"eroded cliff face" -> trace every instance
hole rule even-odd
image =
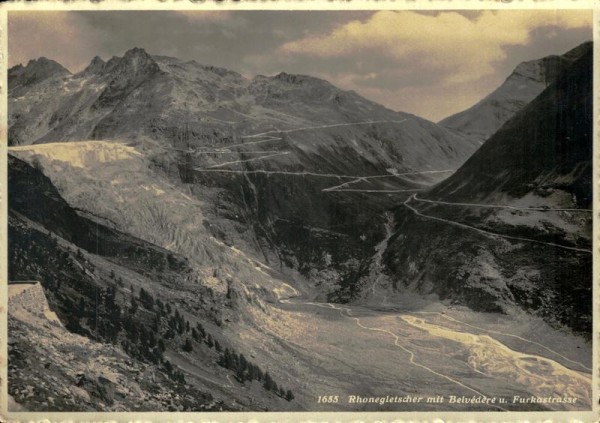
[[[15,317],[22,321],[27,321],[28,317],[35,320],[42,321],[47,320],[47,323],[52,323],[58,326],[62,325],[56,314],[50,308],[40,282],[23,282],[16,284],[14,283],[9,285],[9,297],[10,301],[9,312],[9,316]]]

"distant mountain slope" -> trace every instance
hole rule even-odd
[[[396,213],[397,228],[383,257],[395,280],[421,292],[433,292],[480,310],[511,312],[516,305],[557,325],[565,325],[589,335],[591,329],[592,249],[592,162],[593,129],[592,49],[588,50],[568,68],[539,96],[495,133],[458,171],[428,192],[411,198]]]
[[[557,81],[493,135],[457,172],[434,188],[427,197],[457,200],[478,200],[507,194],[517,199],[531,192],[538,197],[547,197],[551,191],[562,190],[572,195],[572,201],[561,206],[591,207],[592,179],[592,119],[593,111],[591,74],[592,70],[592,54],[591,45],[587,43],[584,55],[560,75]]]
[[[560,56],[553,55],[519,64],[501,86],[476,104],[468,109],[441,120],[439,124],[445,127],[454,129],[462,133],[483,141],[489,137],[517,112],[530,102],[555,80],[558,75],[575,60],[592,48],[592,42],[587,42]]]

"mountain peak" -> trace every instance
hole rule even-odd
[[[36,59],[30,59],[26,67],[47,67],[45,66],[57,67],[66,70],[67,72],[69,71],[57,62],[51,59],[49,59],[43,56],[40,57]]]
[[[574,61],[588,53],[589,51],[593,49],[593,42],[591,41],[587,41],[572,49],[563,54],[563,57]]]
[[[138,47],[134,47],[126,51],[123,58],[139,57],[150,58],[152,57],[147,53],[145,49]]]
[[[98,99],[97,106],[102,107],[108,107],[123,99],[130,92],[142,83],[150,79],[160,72],[160,68],[156,61],[142,48],[135,47],[127,51],[122,58],[112,58],[103,66],[103,73],[109,75],[110,80],[109,84]]]
[[[512,73],[507,79],[507,81],[512,78],[521,76],[547,85],[553,82],[559,75],[563,71],[573,62],[578,59],[592,49],[592,42],[586,42],[570,50],[562,55],[549,55],[538,59],[522,62],[518,65]]]
[[[106,66],[106,62],[103,61],[99,56],[95,56],[90,63],[84,70],[82,73],[85,74],[96,74],[102,72]]]
[[[40,57],[37,59],[33,59],[28,62],[24,69],[33,72],[44,73],[49,75],[61,73],[62,74],[70,74],[70,71],[57,62],[53,60],[49,59],[45,57]]]
[[[95,56],[90,63],[90,65],[92,65],[105,64],[105,63],[99,56]]]
[[[24,69],[24,66],[20,63],[8,69],[8,73],[10,77],[11,74],[16,74],[20,72]]]
[[[69,75],[70,71],[55,61],[44,57],[38,57],[40,58],[30,60],[25,67],[20,64],[13,67],[8,71],[9,88],[13,88],[17,86],[21,86],[30,85],[39,82],[56,75]]]
[[[318,83],[322,84],[324,83],[328,84],[327,81],[314,77],[306,75],[296,74],[290,74],[285,72],[281,72],[275,76],[271,79],[284,82],[293,85],[302,85],[308,83]]]
[[[158,66],[155,60],[142,48],[135,47],[125,52],[124,56],[119,60],[118,66],[123,67],[131,68],[136,73],[142,69],[148,68],[150,70],[158,70]]]

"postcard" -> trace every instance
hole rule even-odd
[[[5,352],[1,383],[4,421],[267,421],[592,421],[598,419],[596,327],[594,219],[597,202],[593,147],[598,117],[594,87],[595,16],[592,2],[499,4],[441,3],[246,3],[42,2],[2,4],[2,168],[4,313],[0,322]]]

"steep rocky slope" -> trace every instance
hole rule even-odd
[[[536,97],[555,80],[558,75],[591,47],[591,41],[575,48],[562,55],[553,55],[519,64],[502,85],[476,104],[468,109],[448,117],[440,121],[440,125],[470,136],[483,142],[493,134],[507,121]]]
[[[50,304],[46,307],[40,286],[33,287],[33,295],[18,296],[11,307],[9,392],[17,404],[31,410],[295,410],[382,410],[381,406],[358,404],[316,404],[316,399],[323,390],[334,389],[342,395],[386,395],[390,390],[404,396],[421,390],[424,383],[436,385],[436,392],[471,395],[473,389],[492,395],[555,395],[556,387],[578,399],[577,405],[557,404],[552,409],[572,410],[589,407],[588,376],[578,373],[588,365],[588,346],[573,336],[560,333],[526,317],[489,316],[414,297],[403,297],[408,306],[399,314],[364,307],[329,304],[298,296],[299,279],[286,284],[281,274],[238,249],[215,243],[211,255],[196,261],[194,245],[179,236],[161,239],[169,234],[170,220],[158,220],[152,235],[159,245],[166,241],[171,262],[182,263],[183,269],[152,267],[157,258],[148,259],[146,250],[166,253],[163,248],[118,232],[126,224],[133,232],[146,225],[145,218],[162,207],[175,220],[194,208],[197,200],[187,194],[183,184],[169,186],[148,169],[145,157],[123,143],[76,142],[20,148],[10,152],[36,164],[36,169],[12,157],[10,165],[16,209],[11,210],[9,231],[11,279],[39,279]],[[43,169],[77,207],[99,207],[98,213],[117,208],[110,221],[80,210],[81,225],[98,226],[97,245],[116,235],[123,247],[133,244],[139,247],[114,257],[93,245],[88,252],[51,231],[57,230],[69,238],[69,223],[78,220],[39,169]],[[264,390],[264,381],[248,380],[249,371],[233,370],[232,348],[240,360],[252,363],[252,373],[268,371],[279,387],[292,390],[295,398],[288,402],[286,393]],[[415,409],[485,410],[486,406],[415,404]],[[212,242],[201,224],[188,227],[192,240]],[[42,215],[50,206],[71,217],[62,224]],[[544,335],[544,346],[529,342],[530,336],[541,331]],[[69,331],[57,323],[48,322],[49,309],[56,313]],[[510,409],[546,410],[546,405],[526,406],[515,404]],[[407,404],[385,404],[383,410],[406,410]],[[502,337],[491,338],[486,330],[488,322]],[[159,362],[152,361],[162,345],[166,348]],[[188,264],[176,250],[191,251]],[[190,277],[189,265],[193,274],[211,270],[208,276]],[[443,315],[457,318],[448,325]],[[201,216],[215,224],[210,214]],[[158,348],[142,349],[156,342]],[[105,177],[115,184],[101,183]],[[440,360],[440,349],[448,359]]]
[[[567,69],[538,97],[508,122],[481,147],[457,172],[428,192],[409,199],[396,213],[397,227],[385,255],[386,263],[401,282],[423,292],[436,292],[482,310],[511,311],[517,305],[558,325],[565,325],[589,335],[591,328],[591,273],[592,131],[592,48],[588,45],[582,56]]]

